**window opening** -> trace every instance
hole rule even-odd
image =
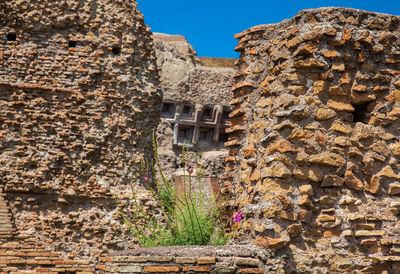
[[[185,128],[179,128],[178,135],[178,142],[181,144],[185,143],[188,144],[192,143],[192,139],[193,129],[188,127],[183,127]]]
[[[191,106],[187,105],[186,104],[183,108],[182,113],[183,116],[191,116],[192,108]]]
[[[212,117],[212,109],[210,107],[206,107],[203,109],[202,116],[202,120],[204,120],[211,119]]]
[[[113,54],[117,55],[120,54],[121,50],[122,49],[118,46],[113,46],[112,49]]]
[[[7,34],[7,40],[10,41],[16,41],[17,35],[15,32],[11,32]]]
[[[199,137],[199,141],[201,142],[205,142],[210,143],[212,138],[212,134],[213,130],[209,129],[200,129]]]
[[[69,40],[68,43],[68,47],[73,48],[75,48],[77,44],[77,41]]]
[[[357,105],[353,106],[355,110],[354,109],[353,116],[353,123],[361,122],[362,123],[366,123],[366,119],[368,118],[368,113],[367,106],[368,108],[368,103],[364,103],[366,104]]]
[[[162,106],[161,113],[163,117],[172,117],[174,113],[174,104],[172,103],[163,103]]]

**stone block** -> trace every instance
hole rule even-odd
[[[386,233],[382,230],[358,230],[355,232],[355,236],[358,237],[367,237],[378,236],[382,236]]]
[[[187,272],[191,271],[192,272],[203,272],[210,273],[211,271],[211,267],[207,266],[183,266],[182,269],[182,271]]]
[[[180,269],[179,266],[144,266],[143,269],[144,272],[153,273],[179,273]]]
[[[264,270],[260,268],[239,268],[238,271],[238,273],[264,273]]]
[[[234,257],[233,260],[234,264],[240,266],[260,266],[261,264],[260,260],[256,259],[248,258],[238,257]]]
[[[322,181],[321,186],[322,187],[331,187],[336,186],[334,187],[339,187],[343,186],[344,183],[344,179],[338,176],[329,174],[327,176],[326,174]]]
[[[396,195],[400,194],[400,184],[398,183],[393,183],[389,185],[388,194],[391,195]]]
[[[206,264],[215,264],[216,260],[216,258],[214,257],[199,257],[197,261],[199,265]]]

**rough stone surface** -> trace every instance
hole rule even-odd
[[[206,273],[282,273],[281,270],[287,268],[286,264],[284,259],[276,256],[270,251],[258,246],[246,245],[214,246],[194,246],[170,247],[140,248],[113,253],[106,257],[101,257],[99,265],[99,273],[118,273],[130,270],[134,273],[166,273],[171,272],[178,273],[195,273],[199,272]],[[168,255],[171,260],[161,262],[157,260],[160,256],[164,257]]]
[[[400,75],[400,17],[344,8],[323,8],[302,11],[293,18],[277,24],[255,26],[235,36],[239,41],[236,50],[241,52],[233,92],[234,109],[231,114],[245,130],[231,134],[226,146],[231,148],[230,154],[237,161],[227,163],[226,181],[230,182],[230,199],[225,205],[233,211],[239,209],[244,212],[244,220],[238,228],[237,241],[253,241],[260,246],[278,249],[292,262],[287,270],[297,273],[346,273],[353,272],[380,273],[384,270],[396,272],[398,268],[399,249],[395,242],[400,240],[399,209],[395,206],[399,198],[399,130],[398,83]],[[252,176],[256,170],[261,171],[261,176]],[[248,158],[249,147],[253,153]]]
[[[208,58],[206,64],[214,64],[213,67],[202,65],[194,49],[183,36],[154,33],[155,47],[157,62],[160,72],[160,79],[164,98],[161,115],[161,121],[157,129],[157,142],[161,164],[166,174],[180,174],[182,145],[186,138],[191,150],[189,154],[192,167],[201,165],[205,175],[217,177],[224,172],[223,163],[229,152],[224,147],[225,130],[228,126],[228,115],[231,109],[229,105],[231,92],[234,69],[228,66],[224,67],[215,66],[219,64],[224,65],[223,58],[218,58],[212,63],[212,58]]]
[[[1,181],[0,192],[5,193],[4,199],[10,208],[11,238],[0,239],[0,247],[14,253],[9,256],[22,256],[25,263],[11,263],[15,268],[32,265],[24,256],[24,252],[39,250],[45,252],[65,251],[73,258],[80,256],[90,256],[91,262],[103,252],[128,248],[134,245],[133,237],[121,223],[121,219],[115,205],[114,194],[121,200],[130,197],[129,186],[131,178],[139,189],[141,184],[138,178],[139,162],[143,156],[151,157],[151,135],[159,120],[161,93],[152,38],[134,1],[67,1],[12,0],[0,2],[0,171]],[[66,253],[54,253],[59,262],[68,258]],[[127,201],[120,200],[123,208],[128,206]],[[149,201],[144,191],[140,198]],[[2,262],[0,269],[9,272],[5,267]],[[73,271],[85,272],[84,268]],[[39,267],[47,264],[36,263]]]

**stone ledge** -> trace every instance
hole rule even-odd
[[[107,257],[99,258],[99,267],[100,273],[196,273],[200,272],[205,273],[264,273],[268,269],[277,269],[284,266],[282,259],[274,257],[268,250],[254,245],[234,245],[230,246],[190,246],[168,247],[139,248],[132,250],[123,251],[112,253]]]

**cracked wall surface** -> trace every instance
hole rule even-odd
[[[292,262],[292,271],[303,273],[328,273],[361,271],[367,273],[395,273],[400,271],[400,222],[399,145],[400,31],[400,17],[344,8],[322,8],[302,11],[293,18],[277,24],[255,26],[235,36],[239,41],[235,51],[242,52],[238,62],[239,72],[235,76],[231,114],[232,132],[226,145],[232,149],[226,160],[228,172],[224,175],[223,191],[232,197],[227,206],[244,212],[246,217],[240,228],[239,241],[251,241],[286,255]]]

